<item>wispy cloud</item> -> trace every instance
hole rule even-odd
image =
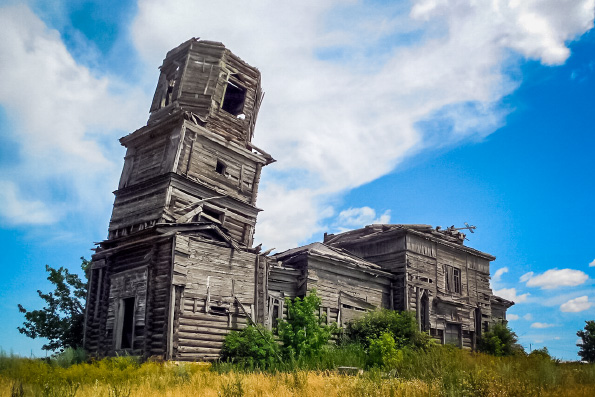
[[[521,303],[527,300],[528,296],[531,294],[527,293],[518,295],[517,294],[516,288],[502,288],[504,289],[495,290],[493,291],[495,295],[499,296],[505,299],[510,300],[516,303]]]
[[[531,324],[531,328],[541,329],[554,327],[557,325],[546,323],[536,322]]]
[[[336,198],[351,189],[391,172],[402,160],[429,148],[456,145],[464,141],[481,139],[501,126],[509,110],[501,104],[502,98],[514,91],[520,82],[509,71],[516,70],[518,55],[547,64],[562,64],[570,54],[566,43],[590,29],[593,23],[593,0],[576,1],[565,5],[565,12],[560,14],[556,0],[477,3],[452,0],[437,1],[415,0],[409,5],[387,3],[376,6],[374,14],[366,12],[369,3],[337,0],[322,2],[309,0],[291,4],[270,0],[255,3],[182,0],[167,4],[157,0],[140,0],[129,31],[139,55],[155,69],[169,49],[194,36],[220,41],[262,71],[266,94],[256,132],[257,143],[280,160],[264,172],[258,205],[265,209],[259,220],[256,237],[270,247],[287,248],[337,223]],[[49,28],[25,6],[3,7],[0,16],[0,68],[4,71],[0,102],[15,127],[10,139],[19,145],[23,160],[2,175],[4,183],[12,183],[16,192],[28,192],[20,204],[34,214],[27,222],[47,223],[74,211],[80,213],[110,207],[121,165],[121,152],[103,144],[144,125],[149,100],[140,89],[78,64],[68,51],[58,32]],[[340,13],[358,15],[356,24],[337,23],[329,17]],[[322,56],[327,50],[340,50],[347,58]],[[387,222],[390,214],[385,212],[371,221]],[[409,40],[398,40],[401,34],[409,34]],[[26,183],[17,176],[30,175]],[[156,74],[140,71],[152,78]]]
[[[586,282],[588,278],[588,275],[582,271],[570,269],[561,269],[553,268],[541,274],[534,274],[533,272],[529,272],[521,276],[519,280],[521,282],[525,282],[527,287],[539,287],[542,289],[553,289],[561,287],[577,286]]]
[[[589,267],[595,267],[595,258],[593,261],[589,263]]]
[[[327,2],[305,1],[291,4],[270,0],[254,3],[239,3],[181,0],[168,4],[155,0],[141,0],[131,30],[138,52],[151,64],[158,65],[166,51],[192,36],[222,41],[233,51],[262,71],[266,98],[260,113],[256,134],[257,143],[280,160],[262,175],[268,181],[260,191],[259,204],[265,211],[260,215],[256,238],[268,245],[283,248],[293,245],[334,224],[336,219],[322,217],[342,193],[386,174],[406,158],[428,148],[455,145],[466,140],[483,138],[501,126],[508,110],[500,101],[520,83],[507,71],[515,69],[516,54],[548,64],[562,64],[570,53],[565,43],[581,34],[592,25],[593,15],[586,7],[592,0],[568,3],[563,18],[554,1],[493,2],[479,3],[448,0],[439,2],[413,1],[412,8],[399,4],[376,5],[374,13],[365,12],[368,3],[336,0]],[[284,201],[271,198],[301,196],[305,189],[311,195],[305,200],[290,200],[298,207],[289,207]],[[337,23],[336,15],[357,14],[358,23]],[[300,222],[308,227],[298,227],[287,214],[289,208],[300,215]],[[398,40],[402,32],[415,32],[415,40]],[[341,58],[322,56],[327,50],[348,54]],[[226,21],[234,21],[233,28],[220,20],[223,14]],[[297,173],[302,177],[298,180],[286,176]],[[441,128],[430,128],[437,123]]]
[[[563,312],[581,312],[587,310],[592,307],[593,303],[589,301],[588,296],[582,296],[577,298],[570,300],[560,306],[560,310]]]
[[[0,214],[4,219],[14,224],[46,224],[58,221],[62,217],[74,212],[87,212],[85,218],[99,209],[111,206],[112,200],[111,194],[120,172],[121,151],[116,154],[112,149],[116,145],[102,143],[107,139],[116,143],[121,132],[135,130],[145,121],[146,107],[139,104],[149,100],[140,94],[140,90],[123,84],[78,64],[68,51],[58,32],[49,28],[26,5],[3,7],[0,13],[0,68],[3,72],[0,88],[0,102],[11,125],[3,139],[15,142],[18,148],[18,157],[9,168],[3,168],[4,203],[10,204]]]
[[[385,224],[390,222],[390,217],[391,211],[387,210],[379,216],[377,217],[376,211],[369,207],[365,206],[360,208],[351,208],[341,211],[336,218],[336,228],[341,231],[350,230],[348,229],[359,228],[371,224]]]
[[[520,317],[518,315],[512,314],[507,314],[506,317],[507,320],[511,321],[515,321],[519,319]]]
[[[58,218],[58,214],[48,208],[45,203],[39,200],[29,201],[12,181],[0,181],[0,201],[3,205],[0,205],[0,215],[11,224],[50,224],[55,222]]]
[[[495,271],[494,276],[493,274],[492,281],[495,282],[499,282],[501,279],[502,275],[508,272],[509,271],[508,267],[504,267]]]

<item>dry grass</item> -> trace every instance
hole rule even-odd
[[[191,363],[166,363],[146,362],[141,365],[131,358],[123,357],[73,365],[12,357],[0,356],[0,397],[9,396],[83,397],[88,396],[130,397],[173,396],[272,396],[276,397],[293,396],[530,396],[595,396],[595,365],[561,364],[551,360],[522,357],[497,358],[489,356],[472,354],[455,349],[441,349],[408,357],[396,370],[399,377],[389,376],[373,369],[359,376],[342,375],[335,371],[318,371],[298,370],[272,373],[231,371],[222,373],[213,370],[209,364]]]

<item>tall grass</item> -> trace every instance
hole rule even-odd
[[[329,348],[321,356],[299,363],[287,363],[268,372],[230,366],[193,363],[150,362],[140,363],[132,357],[118,357],[88,362],[77,363],[76,352],[71,352],[69,357],[38,360],[21,358],[0,354],[0,396],[108,396],[112,397],[191,396],[341,396],[590,396],[595,395],[595,365],[572,363],[559,363],[546,357],[517,356],[499,358],[442,346],[416,352],[404,350],[402,360],[391,370],[372,369],[359,376],[342,375],[334,369],[338,366],[362,366],[365,360],[363,349],[356,345]]]

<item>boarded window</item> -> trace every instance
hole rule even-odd
[[[458,324],[452,324],[448,323],[446,324],[445,335],[445,344],[452,344],[458,346],[460,346],[461,337],[460,332],[462,327]]]
[[[457,293],[461,293],[461,273],[460,269],[454,267],[449,265],[445,265],[446,281],[446,290],[450,292]]]
[[[231,114],[237,116],[242,113],[246,95],[246,89],[229,81],[228,81],[222,105],[222,109]]]

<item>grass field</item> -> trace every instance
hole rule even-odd
[[[335,370],[297,369],[271,372],[241,371],[229,365],[214,365],[199,363],[178,363],[146,362],[141,364],[131,357],[120,357],[70,365],[71,358],[46,361],[12,357],[5,354],[0,357],[0,396],[111,396],[115,397],[186,396],[388,396],[595,396],[595,364],[559,363],[547,357],[523,356],[500,358],[438,346],[430,351],[413,353],[405,356],[393,372],[388,373],[378,370],[371,370],[356,376],[341,375]],[[323,365],[328,368],[342,364],[327,362]]]

